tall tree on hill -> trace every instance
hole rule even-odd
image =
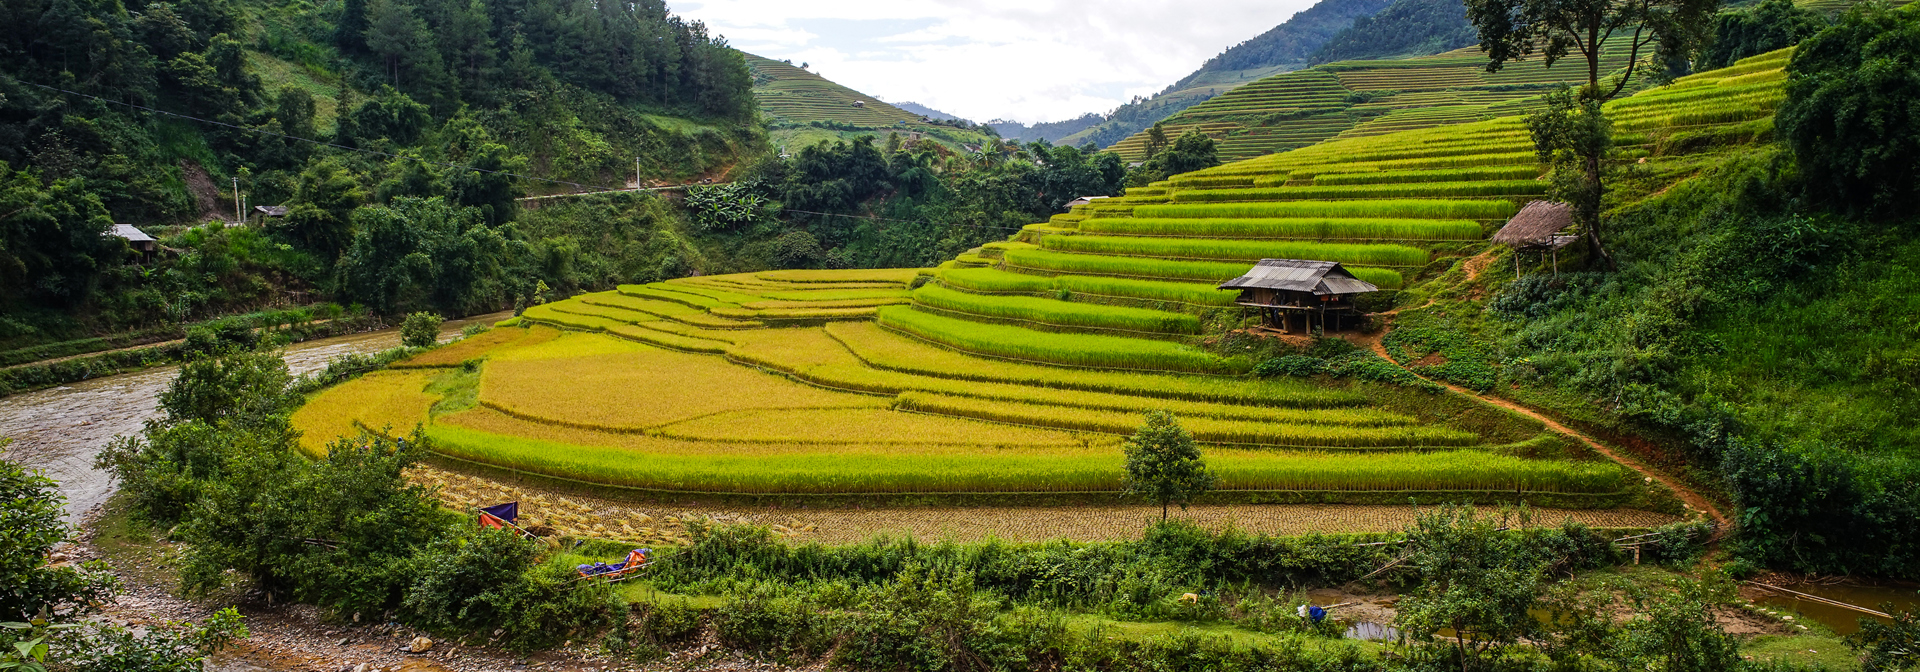
[[[1632,80],[1644,52],[1664,63],[1675,55],[1696,53],[1710,38],[1721,0],[1466,0],[1467,15],[1478,31],[1481,47],[1488,57],[1487,71],[1496,73],[1506,65],[1539,54],[1549,66],[1573,53],[1584,61],[1588,81],[1576,96],[1555,97],[1551,109],[1530,119],[1534,140],[1543,158],[1555,164],[1555,187],[1549,194],[1574,206],[1575,221],[1583,230],[1590,251],[1610,268],[1618,266],[1602,242],[1600,212],[1604,192],[1603,171],[1605,155],[1612,150],[1611,135],[1601,105],[1620,94]],[[1602,58],[1607,44],[1617,37],[1628,39],[1628,69],[1612,84],[1602,83]],[[1577,178],[1563,173],[1577,171]]]

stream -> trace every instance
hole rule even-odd
[[[105,503],[115,488],[108,474],[93,467],[94,455],[117,436],[136,434],[157,411],[157,397],[176,376],[178,366],[165,366],[0,398],[0,437],[15,439],[0,454],[56,480],[66,500],[66,520],[72,523],[93,506]],[[398,346],[398,328],[319,339],[289,345],[283,353],[291,373],[297,376],[323,368],[329,361],[348,354],[366,354]],[[441,341],[458,336],[462,328],[476,322],[488,323],[509,317],[508,312],[446,322],[442,328]]]

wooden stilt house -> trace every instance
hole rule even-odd
[[[1533,252],[1541,256],[1552,255],[1554,270],[1557,276],[1557,250],[1577,240],[1578,236],[1561,233],[1573,225],[1572,207],[1566,203],[1538,200],[1529,203],[1495,234],[1492,241],[1514,248],[1516,278],[1521,274],[1520,260],[1522,253]]]
[[[1219,284],[1219,289],[1239,289],[1240,294],[1236,301],[1239,305],[1259,310],[1267,327],[1290,333],[1296,321],[1304,332],[1317,324],[1325,331],[1339,331],[1343,317],[1356,317],[1360,314],[1353,301],[1357,295],[1377,291],[1377,287],[1359,279],[1336,262],[1288,259],[1263,259],[1242,277]]]

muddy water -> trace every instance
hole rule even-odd
[[[177,374],[177,367],[168,366],[0,398],[0,436],[15,439],[4,451],[4,456],[57,480],[67,500],[67,518],[70,523],[94,505],[104,503],[114,488],[108,475],[93,468],[94,455],[117,436],[136,434],[157,409],[157,397]],[[313,340],[289,346],[284,355],[292,374],[299,375],[323,368],[328,361],[349,354],[374,352],[398,346],[398,329]],[[445,323],[441,336],[443,341],[458,335],[460,329],[471,323],[496,321],[509,315],[504,313]]]
[[[1895,611],[1907,611],[1920,610],[1920,592],[1912,587],[1899,587],[1843,585],[1788,584],[1780,587],[1878,611],[1894,613],[1881,607],[1890,602]],[[1754,601],[1763,605],[1797,613],[1803,617],[1817,622],[1842,635],[1852,634],[1859,629],[1858,620],[1871,617],[1853,610],[1762,590]]]

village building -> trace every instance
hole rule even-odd
[[[142,263],[153,260],[158,251],[158,244],[157,240],[133,226],[125,224],[114,224],[107,235],[121,238],[127,241],[128,247],[140,255]]]
[[[1378,291],[1377,286],[1359,279],[1337,262],[1289,259],[1263,259],[1242,277],[1219,284],[1218,289],[1240,289],[1236,304],[1259,310],[1266,328],[1292,334],[1296,323],[1301,331],[1310,331],[1316,324],[1324,331],[1339,331],[1344,324],[1357,324],[1357,320],[1347,322],[1341,318],[1357,318],[1360,314],[1353,299],[1358,295]]]
[[[1066,203],[1064,207],[1069,211],[1074,207],[1082,205],[1087,205],[1096,200],[1111,198],[1108,196],[1082,196]]]
[[[1552,256],[1554,272],[1557,276],[1557,251],[1577,240],[1579,236],[1562,233],[1573,225],[1572,207],[1565,203],[1540,200],[1534,200],[1524,207],[1501,228],[1492,238],[1493,242],[1508,246],[1515,251],[1514,258],[1516,277],[1521,273],[1521,255],[1527,252]]]

